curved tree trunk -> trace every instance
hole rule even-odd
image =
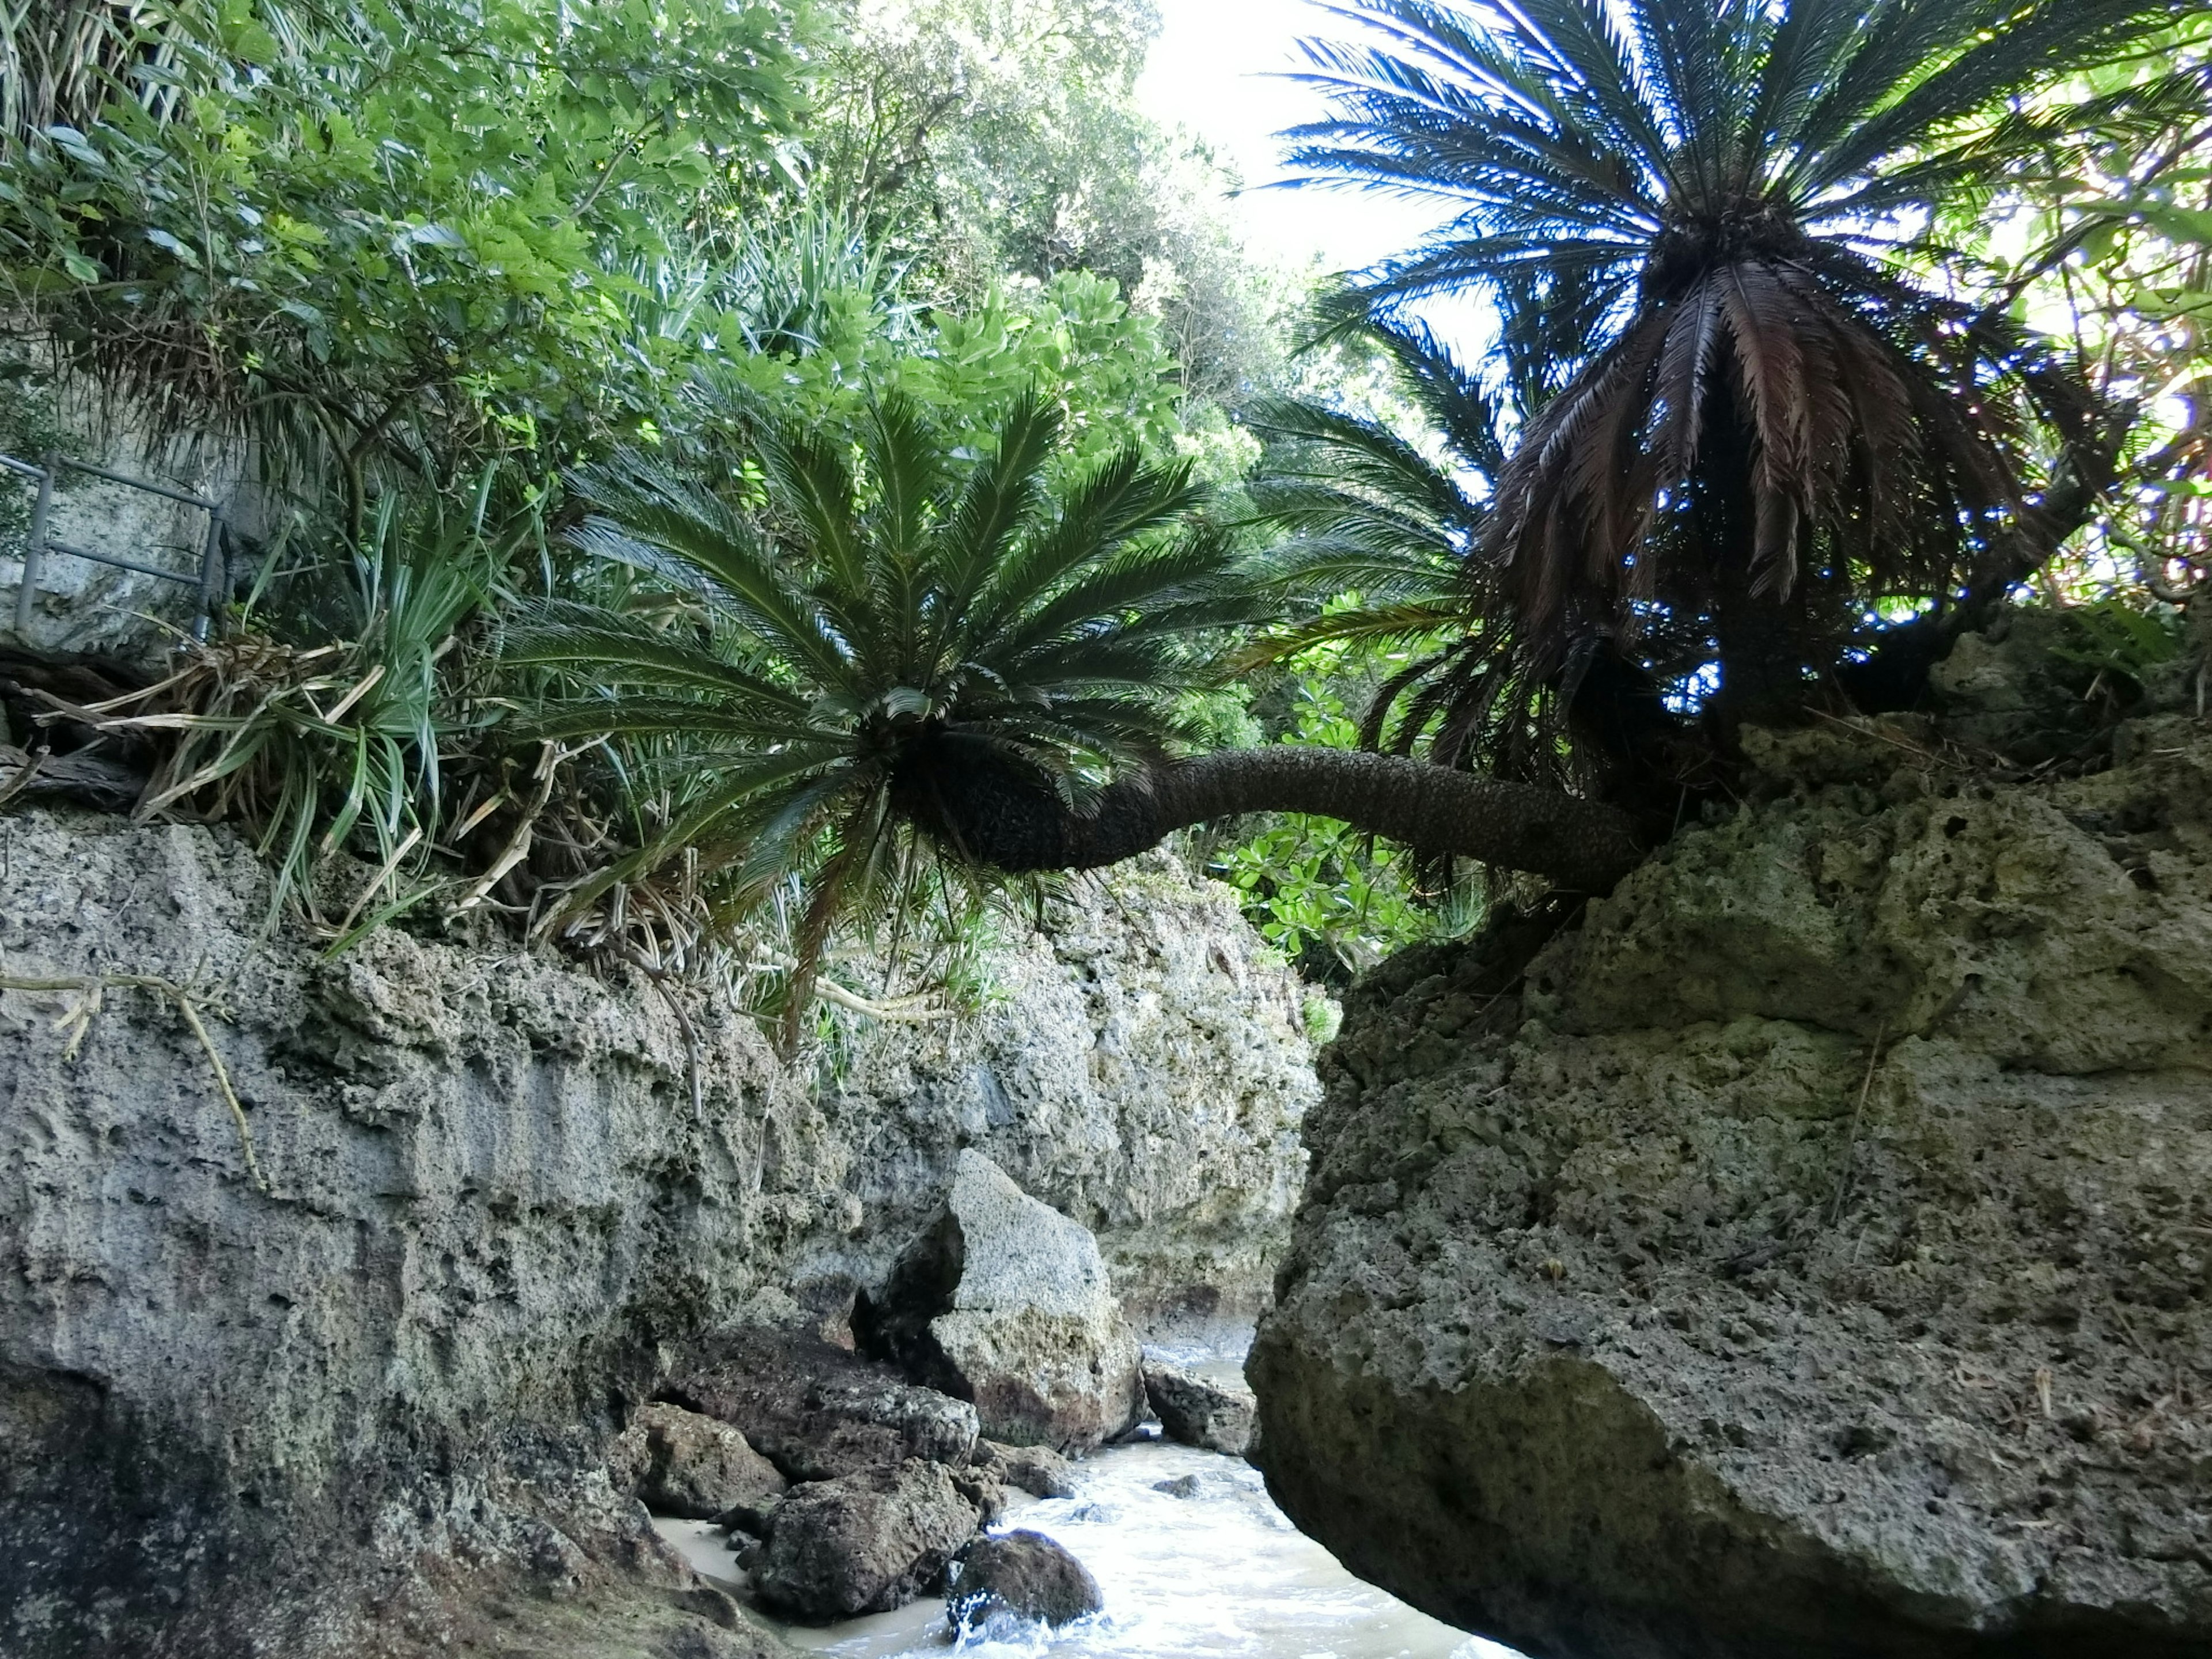
[[[1430,854],[1449,854],[1544,876],[1571,890],[1606,891],[1644,856],[1632,818],[1612,807],[1531,785],[1484,778],[1403,757],[1368,752],[1286,745],[1217,753],[1155,766],[1109,785],[1090,812],[1073,812],[1039,784],[976,757],[962,765],[948,754],[909,787],[908,799],[918,817],[970,858],[1008,872],[1094,868],[1118,862],[1154,846],[1172,831],[1218,817],[1267,811],[1327,816]]]

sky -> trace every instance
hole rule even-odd
[[[1249,188],[1231,204],[1231,213],[1254,251],[1302,264],[1317,257],[1331,269],[1357,269],[1408,246],[1438,217],[1434,210],[1372,192],[1307,187],[1292,191],[1257,188],[1285,177],[1277,131],[1325,112],[1320,92],[1281,76],[1303,66],[1296,46],[1302,35],[1347,33],[1350,27],[1306,0],[1158,0],[1164,24],[1139,87],[1139,102],[1157,120],[1190,130],[1244,179]]]

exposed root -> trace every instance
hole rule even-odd
[[[82,999],[56,1022],[56,1029],[70,1031],[64,1060],[75,1060],[107,990],[113,988],[139,988],[168,998],[177,1007],[209,1059],[221,1094],[236,1124],[248,1175],[257,1188],[265,1195],[272,1191],[260,1168],[246,1116],[226,1066],[202,1018],[197,1000],[186,988],[157,975],[111,975],[34,977],[0,974],[0,991],[75,992]]]

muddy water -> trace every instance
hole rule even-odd
[[[1158,1442],[1102,1451],[1078,1465],[1078,1493],[1070,1499],[1023,1502],[1002,1524],[1048,1533],[1071,1550],[1098,1579],[1106,1601],[1103,1616],[1054,1634],[1030,1628],[969,1642],[961,1651],[977,1659],[1518,1659],[1510,1650],[1439,1624],[1346,1573],[1325,1550],[1297,1532],[1267,1498],[1259,1474],[1241,1461]],[[823,1629],[791,1629],[791,1641],[834,1659],[941,1659],[947,1652],[941,1601],[932,1598],[905,1609]],[[728,1582],[732,1571],[726,1543],[707,1526],[664,1522],[664,1528],[709,1576]]]

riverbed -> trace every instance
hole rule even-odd
[[[1073,1498],[1020,1502],[1001,1525],[1043,1532],[1064,1545],[1094,1574],[1104,1595],[1104,1613],[1055,1634],[1031,1627],[970,1641],[960,1651],[982,1659],[1519,1659],[1512,1651],[1437,1622],[1348,1574],[1321,1546],[1300,1534],[1267,1498],[1260,1474],[1242,1461],[1164,1442],[1102,1450],[1078,1464]],[[817,1630],[796,1626],[785,1632],[794,1644],[836,1659],[944,1659],[942,1601],[933,1596],[901,1610]],[[735,1588],[726,1542],[708,1523],[662,1522],[663,1531],[708,1576]]]

